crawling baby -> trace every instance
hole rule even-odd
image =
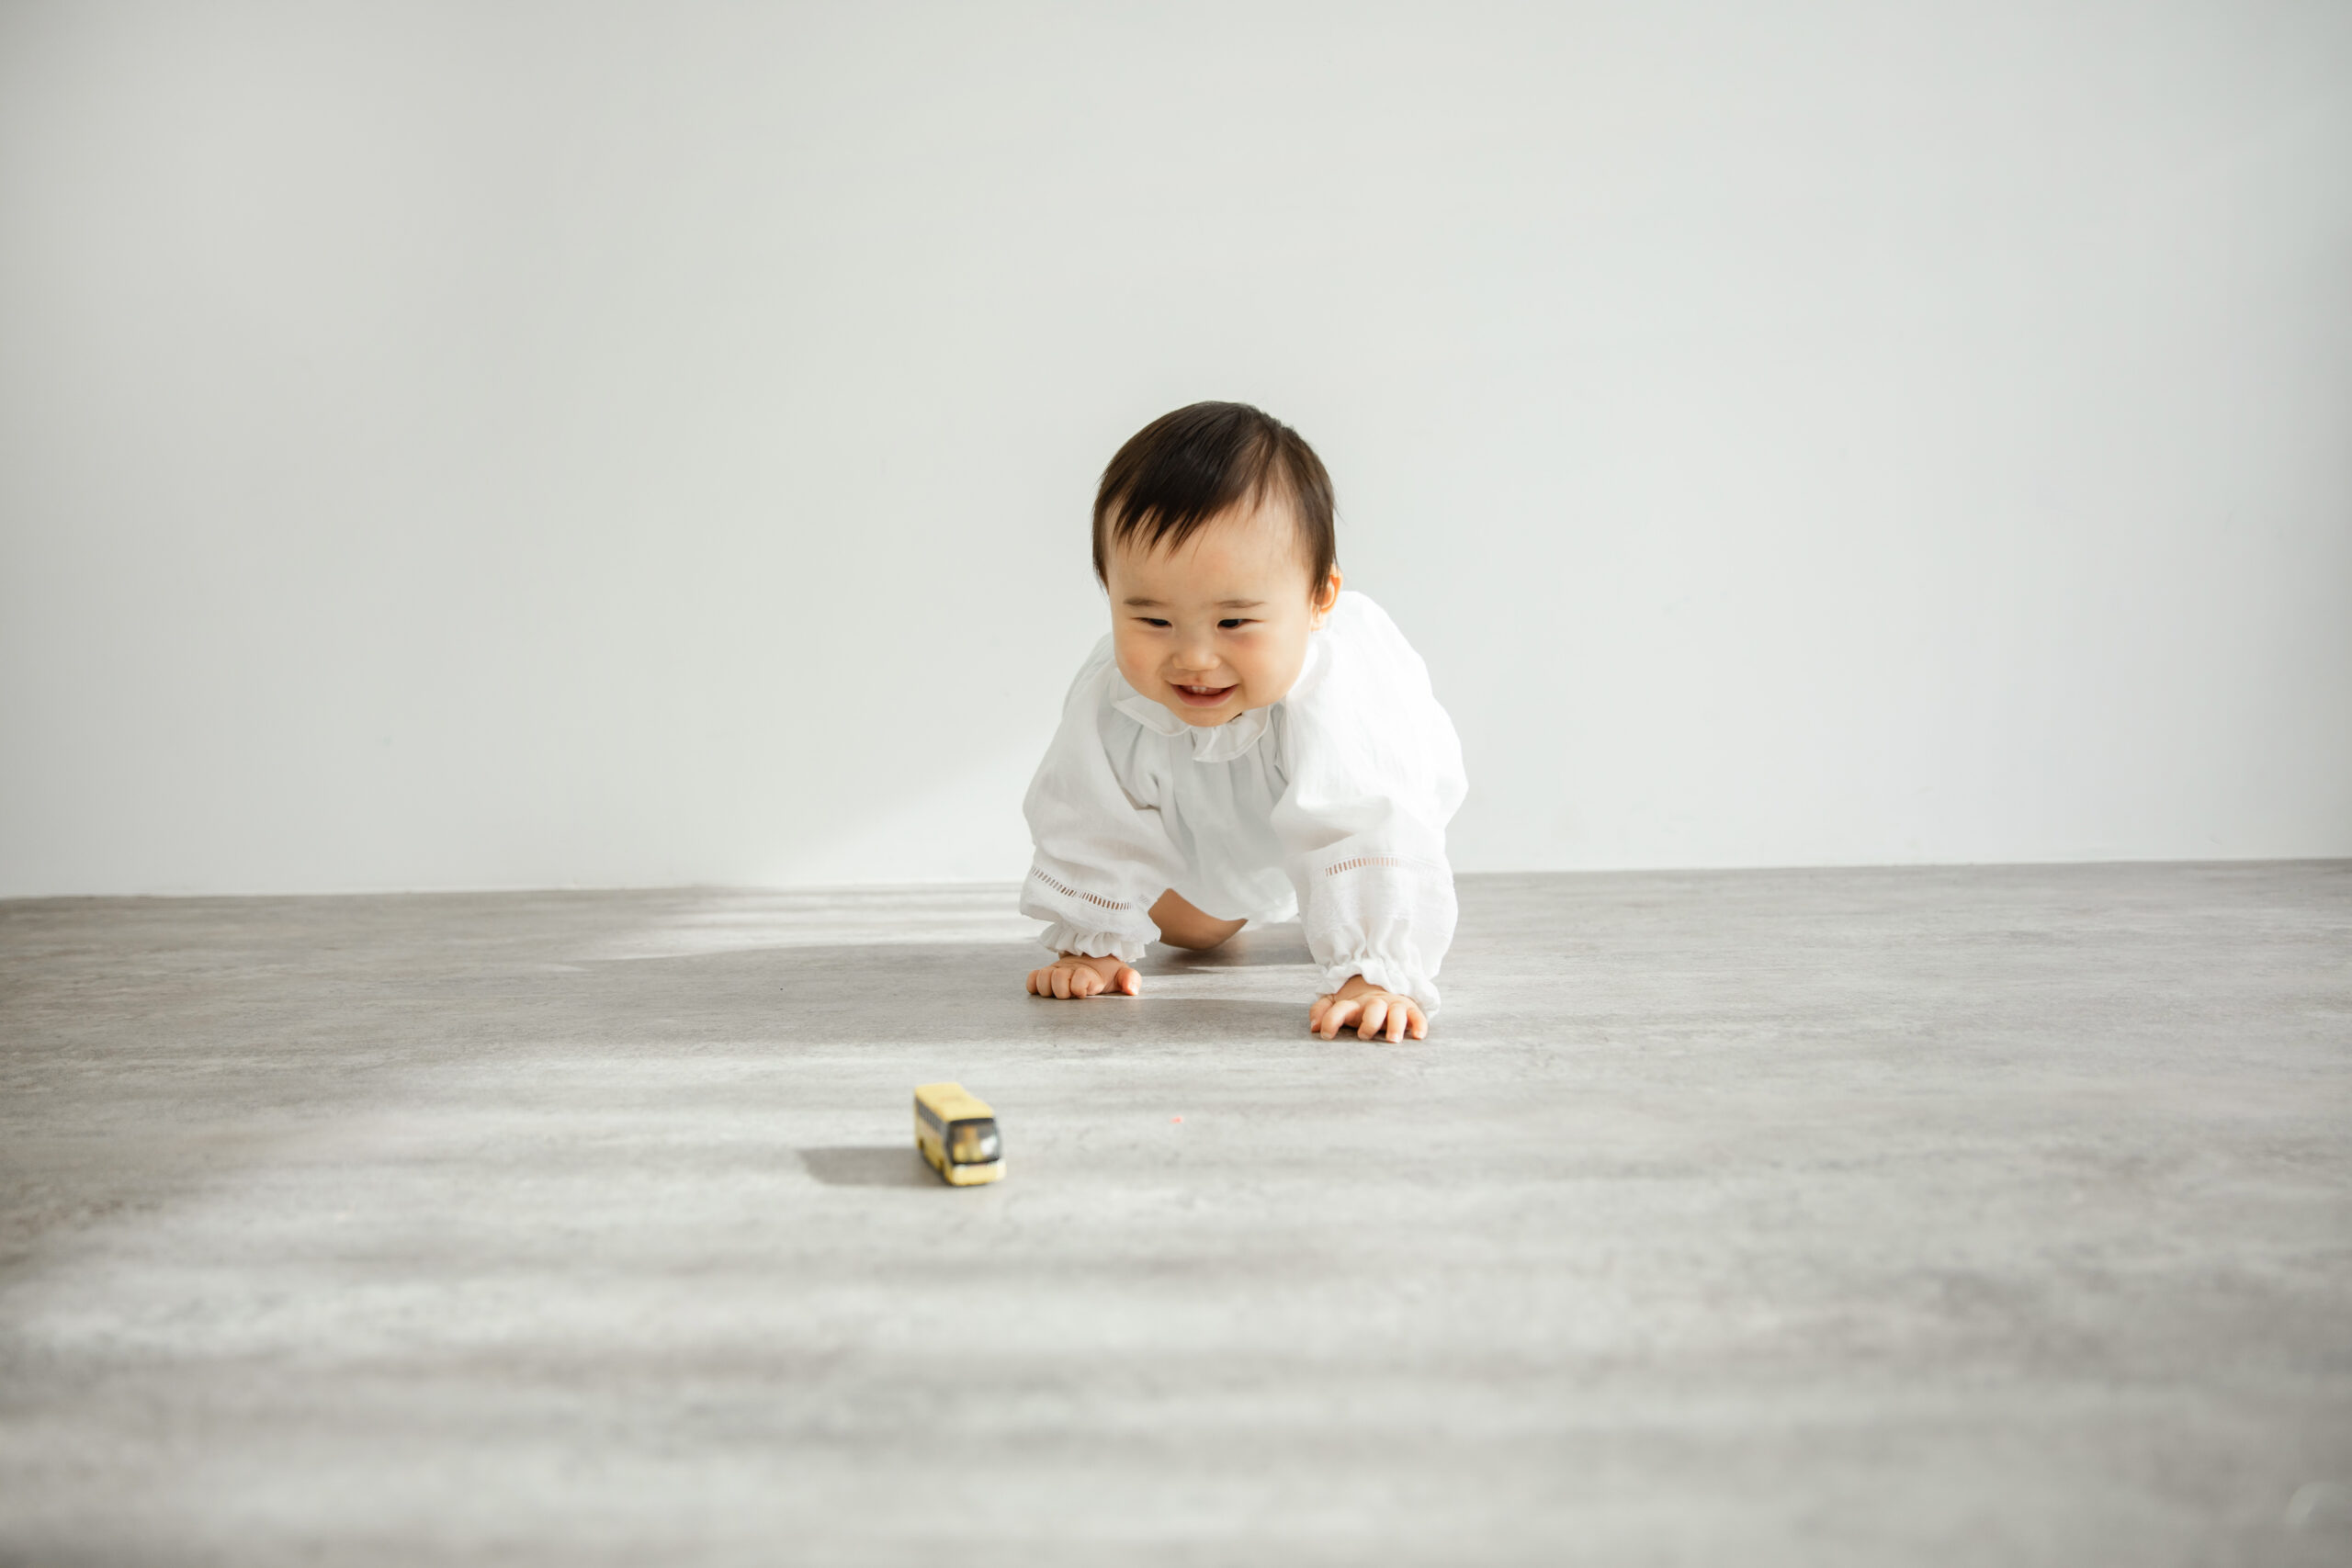
[[[1113,629],[1081,665],[1024,803],[1035,851],[1021,908],[1050,924],[1041,938],[1057,956],[1027,976],[1031,993],[1057,999],[1142,993],[1135,964],[1151,940],[1191,950],[1214,949],[1249,923],[1299,917],[1321,978],[1307,1025],[1329,1039],[1351,1024],[1363,1039],[1425,1038],[1440,998],[1433,980],[1454,931],[1456,908],[1443,831],[1466,790],[1458,740],[1420,659],[1377,604],[1343,587],[1336,555],[1334,489],[1323,464],[1297,432],[1250,405],[1204,401],[1158,418],[1119,449],[1103,474],[1093,510],[1092,560],[1107,594]]]

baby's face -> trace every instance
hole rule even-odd
[[[1340,575],[1335,568],[1320,594],[1310,597],[1307,567],[1287,502],[1269,502],[1264,507],[1220,514],[1175,551],[1153,550],[1134,541],[1114,549],[1106,565],[1118,669],[1131,685],[1193,726],[1212,727],[1280,700],[1295,682],[1307,651],[1309,633],[1321,625],[1339,592]]]

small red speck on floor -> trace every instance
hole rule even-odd
[[[1176,1123],[1181,1123],[1183,1120],[1182,1115],[1171,1116],[1171,1122]]]

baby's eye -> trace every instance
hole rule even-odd
[[[1225,618],[1218,623],[1221,629],[1235,629],[1249,625],[1255,624],[1254,620],[1244,618]]]
[[[1171,624],[1168,619],[1145,616],[1137,618],[1147,625],[1158,628],[1166,628]]]

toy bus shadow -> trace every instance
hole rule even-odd
[[[814,1147],[797,1150],[801,1162],[814,1179],[827,1186],[866,1187],[909,1187],[939,1185],[941,1181],[910,1143],[885,1145]]]

